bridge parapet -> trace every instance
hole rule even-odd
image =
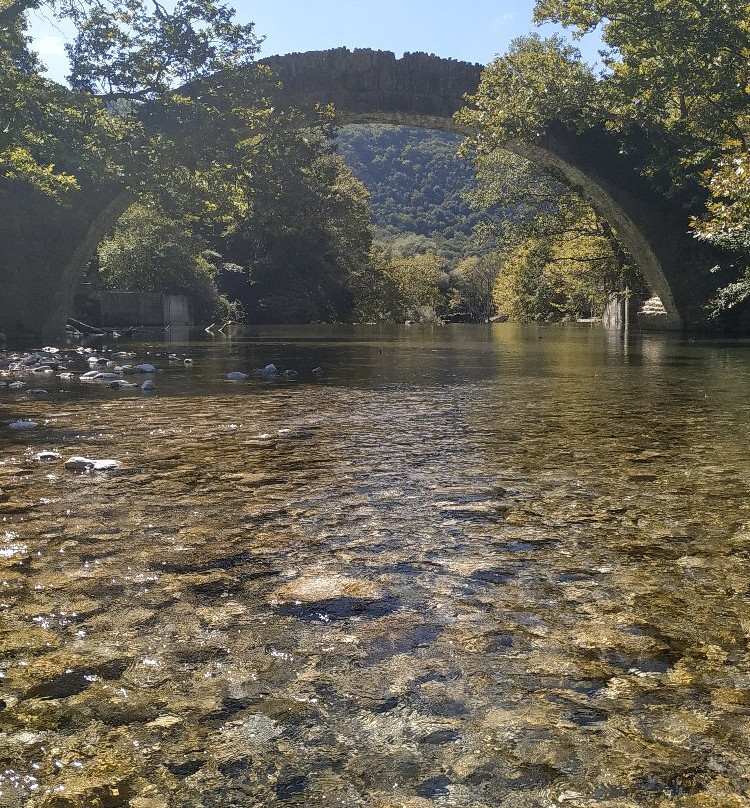
[[[392,113],[400,120],[415,116],[428,120],[446,122],[462,105],[465,94],[477,88],[481,74],[482,66],[421,53],[406,53],[399,60],[392,52],[358,49],[337,48],[333,50],[291,54],[266,58],[261,62],[272,68],[284,85],[278,100],[294,103],[299,106],[308,106],[317,102],[332,103],[349,117],[359,113],[370,116],[375,112]]]

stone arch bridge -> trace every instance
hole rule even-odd
[[[671,328],[704,326],[703,305],[717,286],[717,277],[710,272],[718,256],[691,238],[686,229],[689,212],[679,199],[661,197],[634,170],[612,139],[598,129],[574,135],[561,127],[554,127],[533,142],[511,144],[511,150],[557,173],[587,197],[602,216],[610,222],[639,265],[649,285],[663,301]],[[116,188],[84,187],[70,206],[60,207],[20,187],[0,198],[0,285],[0,330],[32,342],[47,342],[59,337],[72,306],[77,283],[100,242],[126,208],[130,200]],[[482,66],[420,54],[406,54],[399,60],[390,52],[340,49],[294,54],[264,59],[283,82],[275,104],[302,107],[317,103],[333,103],[342,122],[381,122],[463,133],[452,118],[467,94],[476,91]]]

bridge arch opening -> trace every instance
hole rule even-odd
[[[592,206],[599,216],[607,220],[640,269],[648,285],[661,300],[667,313],[669,327],[677,328],[683,325],[669,286],[659,264],[659,260],[637,226],[612,196],[583,171],[554,152],[534,144],[517,143],[510,145],[509,151],[552,173],[583,196]],[[67,300],[61,300],[60,313],[72,311],[76,285],[96,253],[97,247],[113,228],[132,201],[128,195],[123,193],[113,199],[98,215],[66,266],[61,279],[61,295],[67,294]],[[429,131],[437,131],[459,136],[467,136],[467,130],[452,119],[439,116],[375,110],[353,112],[339,109],[337,117],[342,126],[350,124],[376,124],[403,127]],[[64,317],[52,325],[52,330],[60,330],[64,325]]]

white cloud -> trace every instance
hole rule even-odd
[[[51,57],[65,56],[64,43],[66,42],[62,36],[48,35],[43,35],[33,39],[32,47],[42,58]]]
[[[492,25],[495,27],[503,27],[507,23],[514,20],[517,16],[513,13],[507,13],[503,15],[492,19]]]

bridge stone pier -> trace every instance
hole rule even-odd
[[[64,332],[67,317],[72,313],[74,296],[83,273],[93,257],[99,244],[130,204],[130,199],[118,188],[85,187],[74,193],[61,205],[19,183],[5,187],[0,195],[0,330],[15,342],[29,346],[55,342]]]
[[[722,280],[721,275],[709,272],[723,257],[695,241],[687,231],[688,217],[697,204],[693,199],[660,196],[637,172],[609,135],[599,128],[576,134],[560,126],[550,126],[545,135],[530,142],[508,144],[508,148],[553,172],[582,193],[613,226],[665,307],[670,328],[705,328],[704,304]],[[70,312],[77,284],[100,242],[129,204],[129,198],[117,187],[98,187],[83,180],[83,188],[60,206],[21,185],[5,185],[0,191],[0,331],[30,345],[58,340]],[[482,66],[420,54],[406,54],[398,60],[391,52],[340,49],[294,54],[262,60],[276,73],[282,84],[273,101],[277,105],[306,107],[320,103],[333,103],[342,123],[381,122],[463,133],[452,117],[478,85]]]

